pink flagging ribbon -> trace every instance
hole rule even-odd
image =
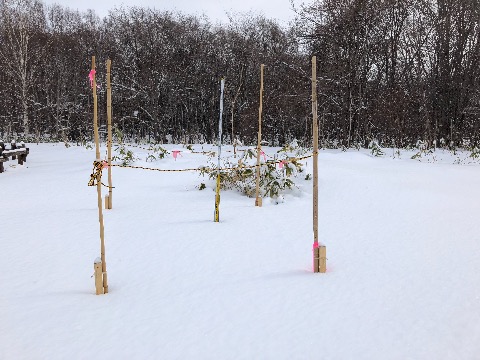
[[[89,78],[91,87],[93,88],[93,84],[95,73],[96,75],[96,70],[94,69],[92,69],[89,74]]]
[[[266,159],[266,155],[264,151],[261,151],[261,154],[264,158],[265,163],[267,160]]]
[[[173,149],[172,154],[175,160],[175,162],[179,154],[181,157],[181,153],[180,155],[181,151],[179,150],[174,150]]]
[[[102,160],[103,166],[103,168],[108,168],[109,167],[108,162],[104,160],[103,162]]]
[[[281,169],[283,169],[284,165],[288,164],[287,163],[287,161],[283,160],[281,162],[280,160],[279,167]]]

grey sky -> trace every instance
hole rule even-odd
[[[50,4],[55,3],[75,9],[83,11],[89,9],[94,9],[97,14],[102,17],[107,15],[109,10],[122,5],[131,6],[153,7],[160,10],[176,10],[190,14],[205,14],[213,21],[228,21],[227,12],[245,12],[252,11],[256,13],[262,13],[269,18],[274,18],[285,24],[292,20],[294,16],[289,0],[211,0],[193,1],[195,0],[176,0],[172,1],[158,0],[136,0],[134,1],[122,0],[44,0],[45,3]],[[298,0],[294,3],[299,4]]]

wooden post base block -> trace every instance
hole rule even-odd
[[[313,249],[314,251],[313,264],[314,272],[317,273],[326,273],[326,259],[327,261],[326,254],[326,246],[322,245],[318,247]]]
[[[112,209],[112,200],[110,196],[108,195],[106,195],[105,198],[105,209]]]
[[[260,198],[256,198],[255,202],[255,206],[262,207],[262,198],[258,197]]]
[[[108,285],[107,276],[107,272],[103,272],[103,288],[104,294],[107,294],[108,292]]]
[[[94,268],[95,274],[94,272],[95,281],[96,295],[104,294],[103,278],[102,273],[102,262],[100,258],[97,258],[94,263]]]
[[[326,259],[327,261],[326,254],[326,246],[320,246],[319,249],[319,259],[320,257],[319,272],[322,273],[326,273]]]
[[[319,253],[319,249],[318,247],[313,249],[313,269],[314,273],[318,273],[319,271],[320,258]]]

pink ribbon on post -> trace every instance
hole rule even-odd
[[[96,75],[96,70],[92,69],[89,74],[88,77],[89,75],[90,84],[93,89],[93,84],[95,73]]]
[[[281,160],[279,164],[279,168],[282,169],[283,169],[283,167],[288,163],[284,160]]]
[[[181,156],[180,152],[182,151],[179,150],[174,150],[173,149],[172,154],[175,160],[175,162],[179,154]]]
[[[103,162],[102,160],[103,168],[108,168],[109,167],[108,162],[104,160]]]

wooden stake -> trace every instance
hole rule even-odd
[[[111,93],[111,61],[109,58],[107,61],[107,111],[108,133],[108,145],[107,143],[108,149],[107,155],[108,167],[108,175],[109,193],[107,197],[106,205],[106,209],[112,209],[112,169],[111,165],[112,155],[112,116]]]
[[[315,247],[318,247],[318,126],[317,103],[317,88],[316,65],[316,56],[313,56],[312,61],[312,104],[313,126],[312,125],[313,133],[313,223],[314,243]]]
[[[104,291],[104,294],[107,294],[108,292],[108,285],[107,276],[107,272],[105,271],[106,272],[102,272],[103,281],[102,283]]]
[[[261,74],[260,89],[259,112],[259,126],[258,130],[257,149],[257,155],[256,178],[256,195],[255,206],[262,207],[262,199],[260,196],[260,167],[261,145],[261,124],[263,104],[263,84],[264,64],[261,64]]]
[[[220,195],[220,176],[217,172],[216,185],[215,206],[214,222],[219,222],[219,213]]]
[[[94,138],[96,146],[96,156],[97,160],[100,160],[99,133],[98,135],[97,108],[97,103],[96,82],[96,76],[94,72],[92,82],[93,99],[94,103],[94,111],[93,115],[94,125]],[[95,56],[92,56],[92,71],[96,71],[95,58]]]
[[[102,276],[102,263],[100,258],[97,258],[94,263],[94,273],[95,281],[96,295],[104,294],[104,290]]]
[[[316,63],[316,56],[312,56],[312,110],[313,124],[312,128],[313,132],[313,230],[314,240],[313,244],[314,254],[314,272],[319,272],[321,267],[322,250],[326,252],[325,246],[321,246],[319,251],[318,230],[318,117],[317,110],[318,106],[317,99],[317,86]],[[324,255],[324,266],[326,269],[326,258]]]
[[[214,222],[219,222],[219,215],[220,193],[220,162],[221,156],[222,134],[222,123],[223,107],[223,103],[224,87],[225,81],[222,77],[221,81],[221,85],[220,108],[219,127],[218,150],[218,162],[217,169],[216,188],[215,205]]]
[[[106,272],[105,249],[104,231],[103,212],[101,186],[101,182],[97,182],[97,195],[98,209],[100,229],[101,251],[101,255],[102,273],[104,276],[103,283],[104,293],[108,293],[108,285],[106,281]],[[100,158],[100,149],[98,129],[97,112],[97,105],[96,82],[96,77],[93,73],[93,79],[92,84],[93,90],[94,112],[93,116],[94,120],[94,134],[96,149],[96,157],[97,161],[101,161]],[[95,56],[92,56],[92,70],[95,70]]]
[[[319,272],[320,262],[320,255],[319,248],[317,247],[315,248],[314,246],[313,250],[314,254],[313,261],[313,270],[316,274],[317,273]]]
[[[326,254],[326,246],[323,246],[323,245],[319,247],[319,272],[322,273],[326,273],[326,259],[327,261]]]

